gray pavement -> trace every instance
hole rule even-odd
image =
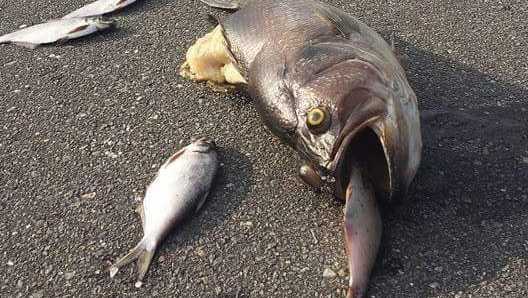
[[[189,297],[235,296],[266,297],[341,297],[347,277],[323,278],[325,267],[338,272],[346,267],[341,230],[342,203],[307,189],[295,178],[298,156],[264,129],[249,98],[242,93],[227,95],[213,92],[205,85],[182,80],[177,73],[187,47],[211,28],[205,13],[223,14],[192,0],[140,1],[117,16],[121,28],[56,47],[46,47],[31,51],[9,45],[0,45],[0,230],[0,297],[174,296]],[[358,1],[329,1],[355,15],[386,36],[395,31],[397,46],[410,57],[409,78],[417,93],[423,113],[424,161],[405,204],[385,206],[383,247],[371,281],[370,297],[528,297],[528,2],[520,0],[502,1],[393,1]],[[221,147],[223,166],[215,189],[203,212],[173,233],[161,248],[141,290],[134,288],[133,267],[126,268],[111,281],[106,270],[110,262],[136,244],[141,234],[139,221],[133,210],[161,162],[195,135],[213,136]],[[88,1],[1,0],[0,5],[0,35],[17,29],[20,25],[36,23],[68,13]]]

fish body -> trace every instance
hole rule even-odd
[[[5,43],[11,43],[28,48],[33,49],[43,44],[47,44],[62,41],[79,38],[93,33],[102,30],[112,27],[116,23],[112,20],[98,17],[96,18],[78,18],[54,20],[44,23],[32,26],[4,35],[0,37],[0,44]]]
[[[82,7],[64,16],[63,19],[72,18],[80,18],[85,17],[98,16],[110,13],[123,8],[137,1],[135,0],[100,0],[93,2]]]
[[[169,231],[185,219],[199,210],[204,203],[209,193],[218,165],[217,153],[214,142],[206,138],[201,138],[180,150],[168,159],[161,167],[156,177],[146,190],[144,199],[138,210],[142,218],[143,236],[137,245],[126,255],[116,261],[110,268],[111,278],[115,275],[119,268],[137,259],[138,263],[138,275],[136,287],[140,287],[156,249]]]
[[[417,98],[407,80],[405,72],[391,46],[377,33],[359,20],[337,8],[317,1],[307,0],[267,0],[255,1],[221,0],[201,0],[211,6],[228,9],[240,9],[227,17],[209,34],[201,38],[188,50],[181,74],[192,79],[243,85],[253,99],[264,123],[272,132],[296,150],[304,160],[300,173],[305,182],[315,187],[330,189],[336,197],[345,200],[344,229],[350,273],[348,297],[364,297],[381,238],[381,222],[377,203],[404,196],[420,165],[422,143]]]

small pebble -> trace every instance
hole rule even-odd
[[[328,268],[324,269],[323,273],[323,277],[326,278],[333,278],[337,276],[337,275],[332,269]]]
[[[253,222],[249,221],[245,221],[247,222],[242,222],[241,221],[240,226],[247,227],[253,227]]]
[[[83,194],[79,197],[82,199],[92,199],[96,197],[96,192],[92,192],[90,193]]]
[[[118,157],[118,155],[112,152],[108,151],[106,151],[105,154],[107,156],[114,159]]]
[[[434,282],[430,284],[429,287],[433,288],[434,289],[438,288],[440,285],[438,282]]]
[[[199,247],[195,250],[195,252],[198,256],[203,257],[206,255],[205,250],[204,252],[203,248]]]
[[[40,298],[44,297],[44,290],[40,290],[34,293],[29,297],[33,298]]]
[[[68,280],[72,279],[74,277],[75,273],[76,272],[68,272],[64,274],[65,279]]]
[[[347,273],[345,269],[341,268],[337,273],[338,276],[342,277],[346,277],[347,275]]]

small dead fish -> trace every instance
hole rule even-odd
[[[63,17],[63,19],[72,18],[89,17],[94,16],[98,16],[110,13],[123,8],[137,1],[135,0],[100,0],[93,2],[82,7],[74,11]]]
[[[55,20],[25,28],[2,36],[0,36],[0,44],[5,43],[12,43],[19,46],[25,47],[30,49],[34,49],[43,44],[47,44],[56,42],[65,41],[82,37],[111,27],[115,25],[115,20],[99,17],[95,18],[78,18]]]
[[[179,224],[183,219],[196,212],[202,207],[209,193],[213,179],[216,173],[218,164],[215,142],[207,138],[200,138],[172,155],[161,167],[155,179],[148,187],[142,204],[137,209],[141,217],[144,235],[137,245],[127,254],[116,261],[110,268],[110,277],[114,277],[121,267],[130,263],[137,259],[138,276],[135,286],[139,288],[151,262],[156,249],[165,236],[174,226]]]

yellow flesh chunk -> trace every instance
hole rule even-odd
[[[188,49],[186,56],[186,62],[182,65],[180,74],[184,77],[199,81],[207,81],[215,83],[243,84],[247,83],[236,67],[236,62],[231,56],[221,27],[217,26],[214,30],[203,37],[197,40],[195,44]]]

